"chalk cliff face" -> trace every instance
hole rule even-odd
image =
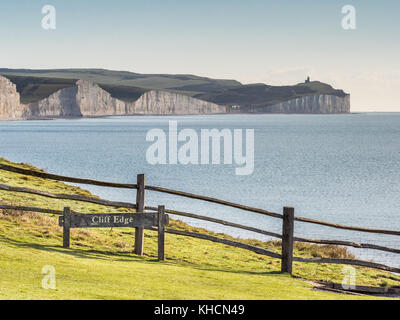
[[[230,108],[180,94],[155,90],[146,92],[137,101],[123,101],[115,98],[109,93],[93,82],[80,80],[73,86],[59,90],[48,97],[37,102],[26,104],[20,104],[20,96],[14,84],[6,78],[0,76],[0,120],[38,119],[43,118],[70,117],[79,117],[148,114],[153,115],[167,115],[171,114],[182,115],[214,114],[231,112],[236,113],[246,112],[255,113],[317,113],[321,114],[338,113],[350,113],[350,95],[342,97],[331,95],[316,95],[306,96],[274,105],[260,106],[256,107],[248,106],[244,108],[240,107]]]
[[[156,115],[175,114],[198,114],[221,113],[226,112],[226,108],[218,105],[178,94],[159,91],[151,91],[146,93],[136,101],[132,102],[125,102],[112,97],[110,94],[92,82],[80,80],[75,87],[65,88],[38,102],[32,103],[25,106],[23,116],[24,118],[79,117],[123,115],[148,114]]]
[[[23,105],[24,107],[23,117],[28,119],[31,118],[40,118],[63,117],[81,117],[82,115],[78,104],[76,99],[78,88],[74,86],[75,87],[66,88],[58,91],[51,95],[47,98],[39,101],[40,102],[31,103],[27,105]]]
[[[291,114],[289,113],[304,114],[329,114],[350,113],[350,94],[342,97],[333,95],[310,95],[282,102],[274,105],[258,106],[238,106],[230,108],[230,112],[235,113],[272,113],[277,114],[282,113]]]
[[[300,113],[323,114],[348,113],[350,112],[350,95],[343,97],[336,96],[330,95],[314,95],[312,96],[307,96],[284,102],[274,105],[270,106],[268,109],[270,113]]]
[[[157,114],[161,115],[172,114],[178,114],[182,115],[187,114],[205,114],[226,113],[226,107],[180,94],[161,91],[151,91],[142,95],[133,105],[134,110],[129,110],[130,113],[143,114]]]
[[[102,89],[96,84],[89,81],[79,80],[77,83],[77,87],[76,102],[82,116],[96,116],[119,115],[126,115],[126,104],[125,102],[112,97],[109,93]]]
[[[10,81],[6,78],[0,76],[0,120],[16,120],[22,117],[22,108],[20,104],[20,96],[16,89],[16,86]]]

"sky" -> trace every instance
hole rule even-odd
[[[0,68],[27,68],[38,69],[61,68],[100,68],[146,73],[192,74],[214,78],[238,80],[243,83],[264,83],[272,85],[289,85],[303,82],[308,75],[313,80],[326,82],[351,94],[352,111],[400,111],[400,103],[397,92],[400,87],[400,1],[396,0],[328,0],[272,0],[204,0],[200,1],[182,0],[115,0],[111,1],[95,0],[1,0],[0,5]],[[56,8],[56,30],[46,30],[42,28],[42,7],[50,4]],[[351,4],[356,10],[356,29],[346,30],[342,28],[342,7]]]

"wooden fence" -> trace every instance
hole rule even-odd
[[[282,240],[282,252],[279,254],[266,249],[234,241],[203,234],[168,228],[164,229],[167,233],[201,239],[249,250],[264,255],[274,258],[281,259],[281,271],[292,274],[293,261],[308,263],[323,263],[342,264],[367,267],[396,273],[400,273],[400,268],[393,267],[368,261],[352,259],[343,259],[325,258],[311,259],[292,256],[294,242],[310,243],[324,245],[337,245],[358,248],[370,249],[399,254],[399,249],[366,243],[361,243],[346,241],[300,238],[294,236],[295,222],[315,224],[332,228],[369,233],[400,236],[400,231],[377,229],[343,225],[301,217],[295,216],[294,208],[284,206],[282,214],[218,199],[170,189],[146,185],[144,174],[137,175],[137,184],[126,184],[76,178],[57,175],[0,164],[0,170],[52,180],[80,184],[92,185],[104,187],[136,190],[136,203],[121,202],[111,201],[78,195],[55,194],[31,189],[4,185],[0,185],[0,190],[21,193],[27,193],[55,199],[72,200],[97,204],[112,207],[134,209],[141,213],[147,210],[157,211],[158,208],[145,205],[145,197],[146,191],[162,193],[199,200],[230,207],[282,220],[282,233],[280,234],[223,220],[191,213],[169,209],[165,209],[165,213],[214,223],[244,230],[276,238]],[[0,210],[15,210],[62,215],[63,211],[53,210],[41,208],[6,205],[0,205]],[[135,237],[135,253],[143,256],[144,234],[144,228],[136,228]],[[156,231],[158,228],[150,228]]]

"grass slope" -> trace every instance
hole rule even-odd
[[[0,68],[0,74],[5,75],[40,77],[52,78],[89,80],[98,83],[115,86],[119,86],[138,87],[146,89],[161,89],[179,92],[191,95],[232,87],[239,86],[242,84],[234,80],[214,79],[192,75],[147,74],[141,74],[124,71],[116,71],[101,69],[58,69],[42,70],[14,69]]]
[[[157,233],[145,231],[145,257],[132,255],[134,231],[129,229],[73,229],[71,236],[72,247],[68,250],[62,248],[62,232],[57,217],[42,214],[1,211],[0,216],[0,299],[360,299],[361,297],[314,291],[309,283],[279,273],[280,261],[244,250],[201,240],[166,234],[166,262],[160,263],[156,261],[157,251]],[[97,205],[73,201],[61,201],[38,196],[5,192],[0,191],[0,204],[28,205],[61,210],[66,205],[79,212],[126,212],[126,209],[113,209]],[[78,187],[7,172],[0,170],[0,183],[49,191],[56,193],[90,195],[90,193]],[[311,280],[326,280],[340,282],[343,277],[341,266],[294,263],[295,276]],[[391,274],[357,267],[357,285],[399,286],[400,278]],[[344,247],[305,245],[296,244],[295,255],[307,257],[350,257]],[[44,290],[41,286],[43,276],[41,272],[45,265],[55,266],[57,278],[57,290]],[[253,240],[241,240],[248,243],[279,252],[281,245],[277,242],[264,242]],[[209,231],[192,227],[180,221],[172,220],[170,227],[216,235]],[[15,165],[1,158],[0,163]],[[218,237],[233,238],[218,233]],[[28,165],[20,164],[23,168],[33,168]]]
[[[74,86],[79,79],[69,79],[55,78],[39,77],[25,76],[3,75],[16,85],[17,90],[20,94],[21,103],[26,104],[39,101],[62,89]],[[104,90],[111,94],[111,96],[124,101],[136,101],[143,94],[149,90],[131,86],[112,85],[99,83],[99,86]]]
[[[21,103],[26,104],[39,101],[45,98],[58,91],[75,85],[76,80],[66,79],[44,78],[40,78],[13,76],[7,76],[6,77],[15,84],[20,96]]]
[[[227,80],[213,79],[191,75],[144,74],[140,74],[122,71],[115,71],[100,69],[65,69],[43,70],[9,69],[0,69],[0,75],[4,75],[16,83],[23,103],[37,101],[45,97],[50,90],[54,92],[61,86],[69,86],[70,82],[74,82],[78,79],[89,80],[99,84],[114,97],[123,100],[133,101],[138,99],[141,94],[149,90],[164,90],[188,95],[203,100],[223,105],[240,105],[243,112],[253,111],[262,112],[268,112],[267,107],[274,104],[309,95],[325,94],[343,97],[347,95],[344,91],[334,89],[330,85],[317,81],[302,83],[292,86],[271,86],[263,84],[254,84],[244,85],[234,80]]]

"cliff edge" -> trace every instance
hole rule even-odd
[[[16,89],[16,85],[6,78],[0,76],[0,120],[14,120],[21,119],[22,117],[23,106],[20,105],[20,96]]]
[[[20,96],[16,89],[16,85],[6,78],[0,76],[0,120],[17,120],[51,118],[88,117],[138,115],[167,115],[171,114],[182,115],[227,113],[227,107],[204,101],[180,94],[154,90],[146,92],[137,101],[124,101],[116,98],[96,84],[90,81],[84,80],[77,81],[75,86],[64,88],[53,93],[48,97],[35,102],[25,104],[21,104],[20,100]]]
[[[240,85],[193,95],[156,89],[114,85],[98,84],[88,80],[76,80],[56,78],[50,78],[22,77],[14,76],[0,76],[0,120],[14,120],[83,117],[117,116],[134,115],[190,115],[236,113],[294,113],[327,114],[350,113],[350,95],[341,90],[337,90],[326,84],[317,81],[300,84],[293,86],[284,86],[276,87],[263,84]]]

